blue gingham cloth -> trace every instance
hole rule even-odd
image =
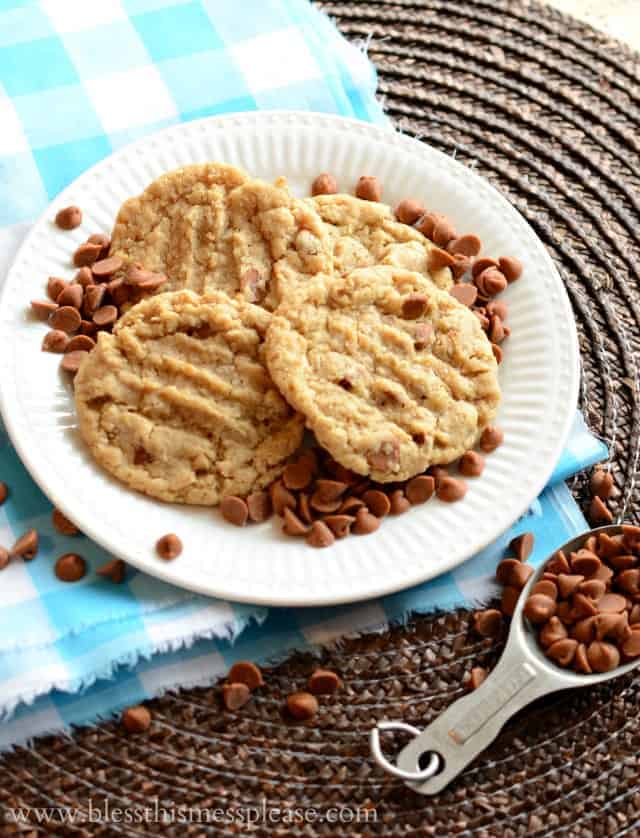
[[[222,112],[263,108],[292,108],[331,112],[378,122],[386,120],[374,96],[376,74],[362,51],[348,44],[325,18],[303,0],[265,0],[181,2],[174,0],[103,0],[99,3],[44,0],[38,4],[0,0],[0,279],[27,227],[55,194],[89,166],[128,141],[172,123]],[[0,575],[0,748],[40,734],[97,719],[172,687],[208,683],[238,659],[275,660],[294,648],[310,648],[348,633],[381,628],[413,611],[450,608],[486,599],[493,592],[493,570],[511,537],[529,529],[536,534],[535,562],[587,525],[562,480],[606,456],[606,448],[589,433],[578,415],[565,451],[548,488],[512,530],[469,562],[429,583],[383,599],[332,609],[270,609],[232,604],[196,596],[129,569],[124,584],[117,586],[97,576],[95,570],[111,558],[85,537],[62,537],[50,526],[51,505],[29,477],[0,426],[0,478],[10,486],[10,498],[0,509],[0,544],[10,545],[23,531],[35,526],[41,534],[41,551],[34,562],[15,561]],[[62,584],[53,573],[55,557],[72,549],[83,554],[91,570],[77,585]]]

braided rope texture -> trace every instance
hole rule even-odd
[[[321,664],[340,673],[345,687],[332,697],[324,697],[316,719],[292,726],[281,715],[284,696],[303,685],[318,661],[298,653],[265,674],[266,686],[237,714],[222,710],[219,686],[186,690],[149,702],[154,720],[148,733],[131,737],[115,721],[79,730],[71,737],[47,737],[0,760],[0,823],[9,806],[70,806],[84,814],[109,800],[112,807],[149,806],[156,797],[166,807],[292,806],[314,808],[321,816],[305,823],[242,825],[199,823],[39,824],[34,814],[21,829],[0,825],[0,834],[110,835],[295,835],[571,836],[640,835],[640,678],[630,675],[592,689],[555,694],[526,709],[508,724],[494,744],[443,792],[432,798],[421,797],[371,764],[366,736],[374,720],[398,718],[422,728],[463,693],[462,676],[474,665],[493,666],[503,641],[479,640],[470,629],[471,613],[422,617],[383,634],[348,640],[322,653]],[[410,0],[351,2],[318,2],[350,39],[364,43],[379,72],[379,85],[386,109],[400,129],[452,155],[490,180],[521,211],[548,248],[566,284],[578,326],[583,365],[582,408],[592,429],[610,444],[610,466],[619,492],[612,508],[619,518],[640,520],[634,509],[640,442],[637,359],[640,342],[640,158],[640,58],[624,46],[547,7],[524,0]],[[367,823],[336,824],[321,820],[330,808],[343,806],[376,811]],[[587,501],[584,476],[573,484],[577,499]]]

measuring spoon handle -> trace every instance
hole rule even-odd
[[[421,755],[426,752],[435,752],[440,755],[441,772],[427,779],[410,785],[421,794],[434,794],[440,791],[492,742],[508,719],[525,706],[541,696],[567,686],[544,667],[517,642],[510,642],[498,665],[488,678],[473,692],[453,704],[399,753],[397,767],[407,771],[416,771]]]

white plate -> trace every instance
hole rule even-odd
[[[59,195],[27,237],[7,277],[0,304],[0,397],[5,424],[23,461],[50,500],[107,550],[149,573],[186,588],[232,600],[281,605],[321,605],[359,600],[403,589],[457,566],[507,529],[542,489],[561,452],[576,406],[579,372],[577,339],[571,309],[560,278],[540,241],[515,209],[486,182],[448,156],[390,130],[332,116],[289,112],[237,114],[182,124],[136,142],[92,168]],[[207,160],[228,161],[268,180],[284,173],[297,195],[307,195],[312,178],[321,171],[333,171],[345,191],[351,190],[360,173],[377,174],[384,186],[384,199],[392,205],[406,195],[421,198],[431,208],[451,216],[459,231],[480,234],[486,254],[515,254],[525,262],[524,276],[506,291],[511,331],[500,372],[504,400],[497,423],[505,430],[505,443],[489,458],[482,478],[472,481],[466,499],[451,506],[435,500],[386,521],[374,535],[344,539],[325,551],[280,535],[273,521],[239,530],[223,521],[216,511],[161,503],[133,492],[108,477],[90,459],[77,433],[71,389],[58,370],[59,357],[39,350],[46,326],[28,316],[29,299],[43,297],[47,275],[72,276],[71,252],[89,233],[110,230],[120,204],[157,176],[180,165]],[[178,533],[184,544],[184,553],[174,562],[162,562],[153,551],[158,536],[170,532]],[[59,231],[52,222],[58,208],[77,203],[85,213],[82,226],[71,233]]]

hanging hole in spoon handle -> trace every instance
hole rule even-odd
[[[423,781],[439,773],[441,762],[439,755],[434,752],[425,752],[421,754],[415,771],[403,770],[387,760],[381,751],[380,738],[380,732],[401,731],[409,733],[416,737],[420,736],[420,730],[406,723],[400,722],[383,722],[378,723],[370,732],[370,750],[374,759],[387,773],[405,780],[416,782]]]
[[[529,592],[544,572],[545,560],[534,573],[521,593],[512,620],[506,647],[496,667],[487,679],[473,692],[457,701],[402,749],[392,773],[403,778],[413,789],[422,794],[434,794],[440,791],[492,742],[508,719],[521,709],[539,697],[562,689],[590,686],[623,674],[640,663],[640,658],[601,674],[578,674],[562,668],[544,655],[533,632],[522,616],[523,606]],[[621,525],[610,525],[585,532],[558,548],[568,554],[578,549],[589,536],[605,533],[611,536],[622,532]],[[421,772],[420,759],[424,753],[439,754],[438,771],[434,771],[426,779],[418,778]],[[390,764],[380,753],[381,761],[374,757],[387,771]],[[401,723],[390,722],[391,728]]]

